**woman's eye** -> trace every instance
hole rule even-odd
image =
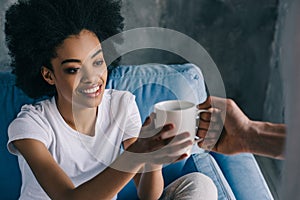
[[[77,73],[80,68],[68,68],[64,70],[66,71],[65,72],[69,74],[73,74]]]
[[[96,66],[102,66],[103,62],[104,64],[103,60],[97,60],[93,62],[93,65]]]

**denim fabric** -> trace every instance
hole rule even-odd
[[[136,101],[141,115],[142,121],[153,111],[153,105],[158,102],[165,100],[175,100],[173,99],[185,100],[196,103],[204,102],[207,97],[203,77],[199,68],[192,64],[176,65],[144,64],[146,65],[130,66],[119,66],[109,71],[109,79],[107,85],[108,88],[114,88],[120,90],[126,90],[132,92],[136,97]]]
[[[212,179],[217,188],[218,192],[218,199],[221,200],[234,200],[236,199],[230,187],[221,170],[216,162],[213,157],[209,154],[192,154],[186,162],[182,171],[182,175],[183,175],[194,172],[200,172],[206,175]]]
[[[211,153],[214,157],[228,182],[234,194],[237,199],[246,200],[273,200],[273,197],[270,191],[259,167],[253,155],[247,153],[229,156],[227,156],[215,153]]]

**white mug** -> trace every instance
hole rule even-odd
[[[196,135],[197,128],[198,124],[197,124],[199,116],[199,113],[207,111],[208,110],[201,110],[197,109],[196,104],[195,104],[191,102],[180,100],[166,100],[168,101],[163,101],[155,104],[154,107],[155,119],[154,124],[155,122],[155,128],[158,128],[165,125],[169,123],[173,123],[175,126],[174,130],[177,134],[185,132],[189,132],[190,134],[190,139],[193,141],[197,138]],[[192,148],[188,148],[186,151],[190,156]],[[202,150],[201,148],[200,152],[204,152],[203,148]]]

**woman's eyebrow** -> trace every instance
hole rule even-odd
[[[81,60],[77,59],[65,59],[67,60],[63,60],[61,63],[61,65],[65,64],[66,63],[72,62],[81,63]],[[96,51],[91,57],[92,58],[93,58],[97,55],[102,52],[102,49],[100,49]]]
[[[102,49],[100,49],[96,51],[91,57],[92,58],[93,58],[101,52],[102,52]]]
[[[82,62],[78,59],[65,59],[67,60],[63,60],[61,63],[61,65],[65,64],[66,63],[73,62],[80,63]]]

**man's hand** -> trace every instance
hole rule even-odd
[[[202,112],[200,116],[198,133],[196,134],[201,138],[205,139],[197,144],[201,147],[205,149],[214,151],[225,154],[232,154],[244,152],[248,152],[249,149],[247,144],[247,140],[249,136],[247,133],[251,122],[248,118],[240,109],[233,100],[220,98],[211,96],[203,103],[198,105],[198,109],[207,109],[209,112]]]

